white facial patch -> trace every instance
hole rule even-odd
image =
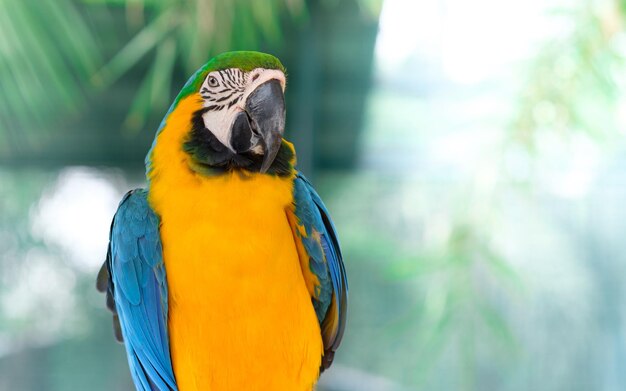
[[[245,103],[249,95],[260,85],[272,79],[279,80],[284,92],[286,83],[285,74],[280,70],[257,68],[249,72],[244,72],[235,68],[210,72],[201,86],[200,92],[206,112],[202,116],[205,127],[224,145],[228,147],[231,151],[235,152],[230,145],[231,128],[238,113],[245,111]]]

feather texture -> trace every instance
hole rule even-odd
[[[109,307],[114,313],[114,321],[117,325],[116,330],[120,330],[126,345],[127,356],[132,376],[138,391],[177,391],[171,362],[167,326],[168,305],[167,300],[167,286],[159,230],[159,219],[147,203],[147,190],[139,189],[126,194],[119,206],[111,227],[109,248],[107,259],[98,279],[98,288],[103,291],[105,278],[108,274],[108,295]]]
[[[146,161],[149,191],[141,189],[129,192],[121,202],[112,224],[107,259],[98,277],[98,288],[107,291],[107,306],[113,311],[116,337],[125,342],[131,373],[137,389],[142,391],[207,390],[312,390],[321,370],[328,368],[342,339],[346,318],[348,290],[345,271],[335,229],[324,204],[309,182],[295,170],[295,152],[292,145],[285,140],[268,173],[260,173],[254,164],[227,164],[224,170],[216,158],[212,140],[193,136],[194,125],[204,106],[198,88],[211,70],[236,67],[244,71],[259,68],[285,70],[273,56],[251,52],[221,54],[201,68],[185,85],[163,120]],[[189,159],[199,153],[213,153],[205,162],[211,170],[195,170]],[[205,136],[208,131],[202,122],[197,134]]]
[[[347,299],[348,289],[346,273],[334,225],[324,204],[312,185],[302,174],[298,173],[294,180],[294,199],[296,222],[297,226],[293,230],[296,234],[296,240],[300,242],[304,248],[308,257],[307,262],[300,262],[304,265],[308,264],[308,270],[303,270],[305,278],[312,273],[316,280],[312,295],[312,299],[320,324],[324,346],[324,356],[321,369],[326,369],[332,364],[334,353],[340,345],[345,327],[347,311]]]

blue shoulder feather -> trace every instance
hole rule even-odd
[[[318,278],[319,284],[312,299],[321,328],[325,351],[321,369],[328,368],[332,363],[334,353],[341,343],[346,322],[348,285],[345,269],[335,228],[328,211],[321,199],[311,184],[302,174],[298,173],[294,180],[294,194],[295,214],[300,225],[304,228],[306,235],[298,235],[297,240],[301,241],[309,256],[309,268]]]
[[[136,388],[141,391],[173,391],[177,390],[171,362],[167,329],[167,285],[159,229],[160,221],[147,202],[147,192],[143,188],[128,193],[121,202],[112,224],[107,265],[109,276],[109,291],[113,296],[123,338],[125,342],[129,365]]]

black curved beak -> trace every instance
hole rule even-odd
[[[252,130],[256,135],[260,137],[260,142],[264,149],[264,155],[261,167],[260,172],[265,173],[271,166],[281,146],[285,125],[285,106],[283,90],[279,81],[274,78],[260,85],[249,95],[245,104],[245,109],[250,119]]]

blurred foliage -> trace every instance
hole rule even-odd
[[[587,324],[601,323],[584,284],[574,278],[577,265],[580,249],[604,255],[587,242],[560,246],[560,239],[574,229],[575,224],[557,228],[556,213],[540,196],[537,184],[546,168],[542,153],[560,168],[568,163],[568,147],[562,157],[544,140],[556,137],[564,144],[581,138],[599,148],[609,148],[620,134],[624,108],[626,35],[625,30],[626,2],[586,2],[582,5],[554,11],[554,18],[566,26],[556,38],[551,40],[526,67],[525,77],[514,112],[498,117],[496,143],[481,147],[477,165],[463,160],[460,174],[438,166],[431,177],[427,171],[439,163],[407,159],[396,167],[383,160],[408,151],[413,155],[428,155],[445,136],[431,129],[469,129],[471,138],[479,136],[486,123],[464,118],[453,124],[452,96],[447,96],[445,109],[425,106],[421,97],[374,93],[370,107],[373,114],[365,123],[373,137],[365,159],[381,158],[362,172],[325,174],[317,182],[341,233],[351,281],[352,296],[349,328],[339,360],[423,389],[508,390],[547,389],[593,389],[607,380],[599,379],[586,388],[573,373],[594,370],[593,348],[604,349],[605,345],[570,338],[597,334]],[[133,38],[111,57],[100,53],[93,63],[86,63],[72,77],[106,87],[137,66],[150,65],[126,124],[137,127],[148,109],[168,103],[170,74],[179,66],[188,73],[205,60],[205,54],[233,47],[277,43],[283,38],[279,20],[285,16],[305,23],[308,17],[305,0],[274,1],[266,8],[241,0],[230,2],[89,0],[80,7],[123,7]],[[28,237],[29,226],[10,223],[29,213],[27,209],[40,189],[33,188],[27,197],[19,194],[0,198],[6,202],[23,202],[17,206],[0,206],[16,210],[0,227],[0,244],[13,248],[13,236]],[[515,255],[529,265],[555,268],[554,274],[541,277],[542,268],[530,275],[515,260]],[[536,236],[546,241],[512,255],[503,238],[525,247]],[[10,72],[20,72],[26,87],[32,70],[17,61]],[[561,205],[571,222],[586,205]],[[574,239],[582,242],[602,233],[598,224]],[[603,257],[594,253],[588,273],[600,273]],[[606,289],[606,307],[619,300],[599,277],[598,285]],[[380,11],[376,1],[360,0],[364,13]],[[62,109],[71,101],[53,98],[40,104]],[[0,8],[13,13],[21,8],[0,2]],[[6,336],[22,325],[7,322]],[[199,41],[193,35],[200,31],[212,39]],[[20,113],[4,104],[2,115]],[[0,22],[1,40],[10,26]],[[76,7],[77,2],[59,1],[60,6]],[[526,308],[515,308],[523,295]],[[238,36],[241,23],[250,28]],[[331,7],[341,0],[324,0]],[[565,366],[554,376],[550,369]],[[38,247],[38,243],[25,243],[23,247]],[[5,273],[3,290],[10,285]],[[29,114],[21,114],[24,121],[30,121]],[[24,8],[20,13],[40,12]],[[416,129],[428,129],[424,137]],[[63,69],[58,77],[69,77]],[[87,27],[84,38],[91,39]],[[387,145],[387,150],[372,149]],[[21,182],[18,174],[12,181]]]
[[[466,111],[450,109],[455,98],[451,93],[443,98],[443,108],[417,104],[412,96],[373,95],[370,104],[379,114],[365,121],[375,138],[368,143],[369,155],[386,156],[407,151],[427,155],[443,143],[454,150],[459,140],[441,141],[450,135],[432,134],[434,128],[468,136],[466,149],[476,148],[474,139],[487,136],[490,141],[481,147],[476,162],[460,159],[461,174],[442,166],[429,178],[433,163],[428,157],[403,160],[392,172],[400,183],[371,183],[357,188],[352,182],[344,187],[368,199],[374,216],[351,222],[349,232],[363,231],[361,237],[348,239],[353,246],[357,239],[365,249],[356,259],[380,258],[389,261],[386,277],[398,280],[397,290],[405,280],[413,282],[412,300],[392,307],[394,320],[387,325],[394,338],[384,339],[387,344],[401,339],[406,346],[393,352],[413,359],[411,365],[399,364],[402,370],[378,363],[371,365],[408,384],[419,384],[425,389],[505,389],[531,389],[521,371],[537,367],[532,352],[563,359],[563,372],[574,375],[579,359],[572,351],[584,348],[585,342],[577,341],[560,348],[556,342],[537,348],[527,334],[530,327],[534,338],[557,338],[539,327],[550,329],[560,316],[571,316],[570,332],[590,332],[587,303],[583,284],[579,287],[580,313],[564,315],[572,302],[559,302],[560,273],[544,282],[527,270],[538,258],[557,268],[585,261],[584,255],[568,253],[559,243],[559,235],[567,231],[555,217],[557,206],[545,203],[549,173],[565,174],[576,158],[594,159],[590,156],[579,156],[578,146],[584,145],[582,152],[612,149],[623,136],[626,82],[626,7],[624,2],[587,2],[555,10],[550,17],[561,29],[523,65],[522,77],[506,86],[517,90],[503,92],[514,104],[489,119],[479,116],[454,120],[454,114]],[[523,249],[523,259],[511,251],[511,240],[522,246],[535,236],[545,235],[541,247]],[[395,186],[394,196],[371,195],[374,188]],[[564,375],[569,380],[553,381],[564,390],[581,378]],[[461,104],[471,108],[479,94],[472,90]],[[538,303],[532,303],[539,288],[550,292]],[[521,315],[515,308],[521,299],[530,307]],[[490,86],[488,90],[491,99],[504,88]],[[390,116],[382,112],[411,113],[409,127],[406,115]],[[386,338],[363,333],[360,343],[367,344],[367,338]],[[368,165],[378,168],[387,161],[373,159]],[[568,245],[576,249],[583,246],[578,237]],[[372,348],[367,354],[386,356],[384,352]],[[445,113],[445,117],[434,119],[430,112]],[[550,310],[531,310],[531,303]],[[575,216],[576,208],[561,207]],[[489,120],[497,123],[492,135]],[[389,149],[376,150],[386,141]],[[601,277],[597,269],[589,278]],[[522,236],[511,239],[511,231]],[[355,210],[347,211],[354,221]],[[382,290],[391,288],[371,283]],[[416,137],[415,129],[425,130]],[[401,307],[412,309],[403,314]],[[499,102],[488,100],[496,108]],[[415,145],[404,145],[416,139]]]
[[[87,87],[86,82],[102,61],[102,55],[87,21],[83,19],[79,7],[74,0],[52,0],[32,1],[7,0],[0,2],[0,79],[2,83],[0,90],[0,135],[9,138],[17,138],[19,133],[15,126],[44,122],[54,116],[59,110],[75,112],[77,103]]]
[[[556,9],[553,16],[562,23],[567,20],[566,32],[549,43],[539,54],[531,68],[527,83],[520,95],[519,112],[513,123],[513,139],[535,152],[537,144],[548,132],[567,138],[577,132],[582,132],[599,141],[606,141],[620,133],[618,122],[618,109],[623,110],[626,103],[621,96],[626,87],[625,67],[626,63],[626,8],[623,1],[590,2],[573,9]]]
[[[171,78],[177,63],[181,64],[186,74],[190,74],[208,59],[208,54],[231,50],[238,48],[262,47],[263,44],[277,46],[283,35],[281,29],[283,12],[292,18],[304,18],[306,8],[303,0],[272,0],[268,1],[240,0],[225,1],[213,0],[170,1],[156,0],[136,1],[118,0],[90,0],[88,3],[125,6],[129,25],[137,31],[133,38],[94,76],[94,82],[99,85],[110,85],[147,57],[151,63],[131,108],[126,124],[130,129],[140,129],[148,114],[153,110],[165,107],[171,101],[170,92]]]
[[[385,170],[379,175],[390,179],[353,179],[344,185],[345,192],[335,197],[349,197],[357,193],[372,210],[355,221],[360,212],[343,204],[331,209],[341,225],[344,218],[351,223],[341,231],[356,235],[343,240],[354,246],[358,242],[362,247],[361,252],[348,259],[370,259],[395,289],[405,286],[408,291],[403,302],[384,305],[393,311],[385,323],[387,335],[368,338],[383,338],[382,346],[402,341],[402,347],[394,346],[393,352],[410,358],[407,363],[399,364],[384,352],[376,351],[367,353],[385,356],[390,364],[384,367],[385,374],[428,389],[481,389],[477,377],[483,359],[500,361],[504,356],[511,360],[519,353],[519,340],[511,324],[509,309],[504,305],[524,294],[526,280],[511,263],[502,247],[502,220],[511,194],[498,177],[501,150],[497,148],[482,148],[477,164],[469,159],[460,162],[468,172],[458,173],[451,167],[442,167],[429,156],[438,144],[454,149],[453,141],[443,142],[457,133],[479,136],[485,122],[476,123],[475,128],[467,129],[472,119],[455,115],[458,111],[451,102],[453,98],[446,96],[443,109],[414,96],[377,92],[370,99],[370,116],[365,122],[375,137],[368,146],[390,145],[389,149],[371,151],[365,159],[375,156],[387,156],[407,150],[414,151],[415,160],[405,161],[390,172]],[[447,117],[438,119],[437,131],[433,131],[433,112],[441,113],[445,110]],[[405,115],[387,115],[391,113],[412,113],[412,125],[407,127]],[[446,369],[448,380],[435,380],[442,367]],[[390,296],[389,287],[374,290]],[[380,169],[385,161],[374,161],[371,165]],[[350,324],[366,322],[367,317]],[[449,382],[462,378],[461,384]],[[460,107],[470,103],[464,100]],[[367,314],[379,313],[380,309]]]
[[[0,307],[0,351],[17,349],[24,345],[37,345],[64,335],[69,331],[69,325],[73,322],[71,310],[74,305],[73,274],[68,265],[56,263],[61,253],[32,232],[32,222],[24,217],[32,213],[33,205],[37,205],[44,190],[55,178],[55,174],[25,169],[17,172],[0,171],[0,208],[1,212],[0,223],[0,267],[2,271],[0,279]],[[52,297],[44,286],[59,281],[66,283],[69,279],[73,283],[65,286],[66,290],[61,297]]]
[[[285,35],[281,27],[287,19],[300,25],[308,21],[308,7],[305,0],[273,0],[265,1],[243,0],[187,0],[183,1],[161,0],[53,0],[35,1],[8,0],[0,2],[0,79],[4,83],[0,92],[0,135],[10,140],[19,136],[21,128],[26,130],[80,109],[85,96],[97,89],[108,88],[128,72],[139,67],[146,71],[128,114],[125,125],[132,129],[140,129],[150,111],[163,109],[169,103],[172,77],[178,66],[188,76],[212,55],[226,50],[280,47]],[[129,37],[121,33],[115,38],[119,40],[111,54],[98,35],[101,25],[115,23],[112,14],[104,18],[93,17],[96,12],[105,15],[117,9],[124,9]],[[357,0],[365,15],[376,15],[380,10],[381,0]],[[326,0],[325,5],[334,6],[336,1]]]
[[[563,148],[571,153],[575,142],[582,140],[600,148],[611,148],[611,143],[623,134],[626,82],[626,9],[623,2],[586,2],[581,6],[555,10],[554,18],[566,23],[565,32],[546,43],[528,66],[527,81],[522,85],[518,103],[509,127],[494,148],[485,149],[485,154],[468,183],[458,186],[458,195],[446,204],[450,210],[443,239],[432,252],[426,248],[419,259],[393,265],[395,272],[407,277],[416,277],[425,287],[424,306],[418,309],[423,359],[420,363],[419,382],[426,382],[442,356],[452,348],[454,359],[442,359],[449,364],[457,360],[462,389],[483,390],[484,381],[477,378],[481,373],[480,358],[489,350],[490,359],[500,356],[512,363],[517,361],[523,337],[512,313],[504,303],[514,303],[517,295],[526,293],[527,276],[511,264],[510,254],[497,239],[512,207],[510,201],[516,197],[535,203],[542,170],[546,170],[546,157],[553,159],[560,155],[558,150],[549,150],[550,146]],[[544,210],[544,225],[555,224],[548,210]],[[570,163],[566,155],[561,162],[561,169]],[[554,138],[562,143],[545,142]],[[423,221],[433,221],[428,216]]]

